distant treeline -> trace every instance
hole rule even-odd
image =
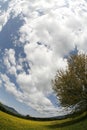
[[[6,109],[2,103],[0,103],[0,110],[11,115],[21,118],[29,120],[42,121],[47,121],[60,120],[68,118],[73,118],[77,116],[78,116],[84,112],[81,111],[75,112],[72,114],[65,115],[61,116],[52,117],[44,118],[36,117],[32,117],[29,115],[23,115],[19,113],[15,113],[10,111]],[[87,110],[86,112],[86,117],[87,115]]]
[[[81,115],[83,112],[85,112],[85,116],[87,116],[87,111],[78,111],[79,112],[74,112],[72,115],[72,113],[65,115],[53,117],[50,117],[46,118],[48,117],[44,118],[31,117],[27,115],[26,117],[25,115],[25,119],[29,119],[39,121],[48,121],[61,120],[68,118],[74,118]]]

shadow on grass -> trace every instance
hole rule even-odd
[[[70,121],[64,122],[65,123],[55,124],[49,125],[46,127],[52,128],[50,129],[58,128],[62,127],[60,128],[72,125],[82,121],[85,121],[87,119],[87,115],[84,116],[84,117]]]

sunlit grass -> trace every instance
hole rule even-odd
[[[85,113],[78,117],[72,119],[72,118],[65,119],[61,120],[49,121],[37,121],[27,120],[15,117],[0,111],[0,130],[55,130],[53,129],[58,130],[87,130],[87,119],[80,120],[78,123],[78,119],[82,118],[83,116],[84,118]]]

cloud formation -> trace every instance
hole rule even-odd
[[[67,62],[65,58],[64,60],[64,56],[69,54],[69,52],[73,50],[76,44],[78,48],[81,51],[87,52],[86,44],[87,40],[86,34],[87,32],[87,2],[84,0],[79,0],[81,1],[75,0],[60,0],[62,1],[54,0],[55,1],[49,0],[15,0],[11,0],[8,5],[8,8],[6,12],[4,10],[0,16],[0,30],[2,30],[8,20],[11,16],[14,20],[14,17],[20,16],[20,17],[24,22],[23,27],[22,25],[18,31],[19,37],[19,38],[16,45],[14,40],[13,42],[14,48],[6,48],[4,52],[5,52],[3,56],[3,64],[5,65],[6,69],[6,74],[1,73],[1,78],[7,91],[11,93],[15,96],[18,101],[23,102],[40,112],[43,113],[50,115],[63,114],[62,111],[60,114],[60,107],[59,109],[53,105],[52,101],[47,96],[53,93],[51,82],[51,81],[54,77],[58,68],[66,69],[67,65]],[[23,50],[24,56],[21,56],[21,54],[16,54],[15,46],[17,47],[21,46]],[[12,75],[14,77],[15,81],[15,82],[11,79]],[[1,80],[0,83],[1,85]]]

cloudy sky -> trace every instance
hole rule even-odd
[[[74,50],[77,45],[78,50],[86,53],[87,49],[86,44],[87,46],[87,0],[59,0],[61,1],[55,0],[0,0],[0,101],[6,104],[15,108],[20,112],[25,114],[29,114],[33,116],[52,116],[65,114],[62,111],[61,107],[58,102],[56,96],[53,91],[51,81],[54,77],[58,69],[66,69],[67,65],[67,61],[64,57]]]

